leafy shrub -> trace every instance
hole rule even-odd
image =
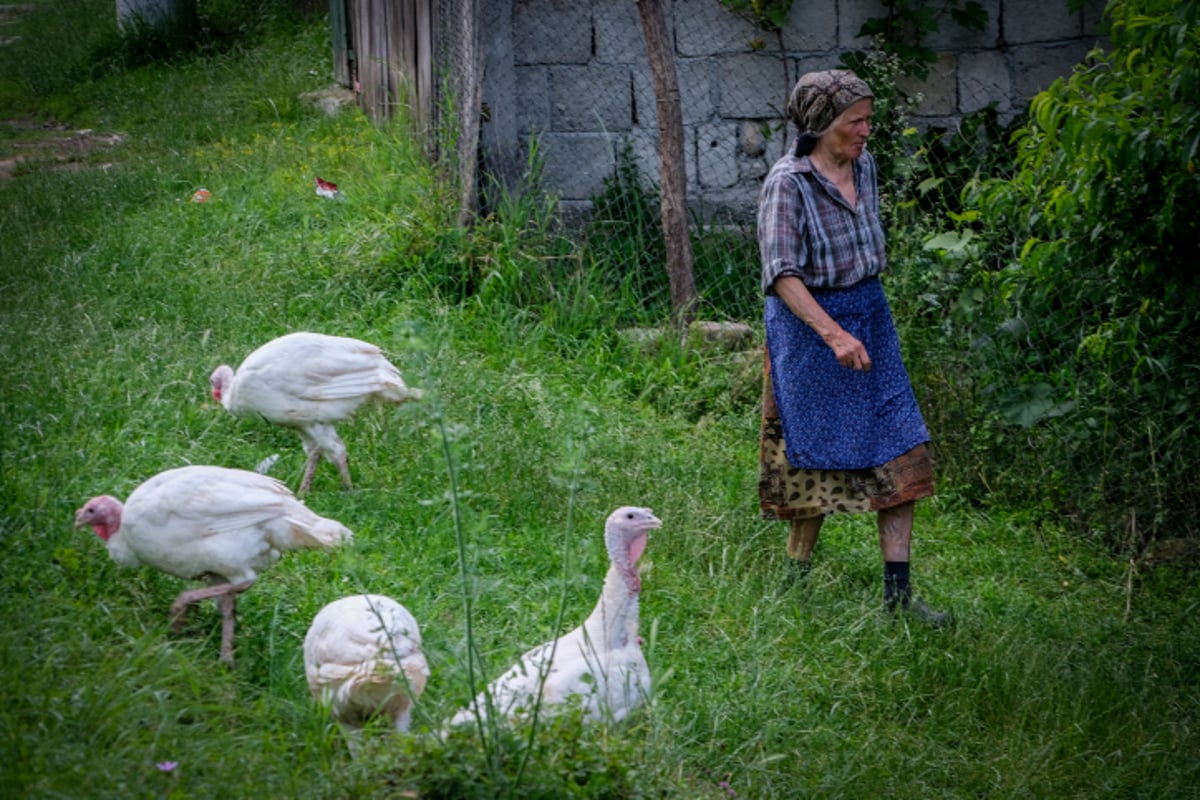
[[[985,446],[998,466],[1001,492],[1013,497],[1036,497],[1117,541],[1138,542],[1169,530],[1179,534],[1196,528],[1190,512],[1200,498],[1190,475],[1190,456],[1200,443],[1193,410],[1200,399],[1200,377],[1190,352],[1200,326],[1200,292],[1189,275],[1200,255],[1200,181],[1194,173],[1200,138],[1200,3],[1156,0],[1115,0],[1105,11],[1112,25],[1112,51],[1091,53],[1091,61],[1034,98],[1029,122],[1013,136],[1018,167],[1009,180],[990,180],[973,187],[966,197],[991,246],[959,303],[970,315],[975,369],[992,415],[985,427],[1001,436]]]
[[[571,798],[598,800],[625,800],[633,798],[664,796],[666,787],[654,776],[634,766],[640,762],[631,740],[582,721],[577,713],[566,713],[545,719],[531,735],[527,727],[498,726],[490,742],[482,747],[475,733],[464,730],[453,731],[443,740],[433,736],[405,737],[397,741],[397,756],[389,780],[389,796],[400,797],[418,796],[431,800],[462,800],[518,797],[524,800]]]

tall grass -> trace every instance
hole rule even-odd
[[[74,100],[87,118],[128,134],[106,170],[29,170],[0,186],[0,410],[0,793],[7,797],[428,797],[876,797],[903,793],[945,797],[1196,797],[1200,647],[1194,574],[1122,564],[1051,527],[970,507],[951,486],[918,507],[915,569],[921,593],[958,617],[952,630],[934,631],[880,614],[881,564],[871,518],[831,518],[806,581],[789,580],[780,526],[756,519],[757,371],[727,357],[634,349],[612,326],[614,298],[566,243],[514,210],[470,233],[451,230],[452,206],[401,127],[376,129],[353,113],[329,119],[295,101],[328,78],[324,31],[312,25],[163,65],[119,69],[78,88]],[[344,429],[357,488],[342,492],[333,469],[320,469],[307,504],[355,530],[354,547],[287,556],[240,599],[236,668],[218,665],[219,614],[204,605],[179,637],[168,633],[167,609],[181,582],[152,571],[116,568],[93,535],[71,529],[73,509],[101,491],[122,497],[155,472],[192,462],[248,468],[279,452],[273,473],[295,486],[304,458],[294,434],[227,414],[207,397],[207,374],[278,334],[300,328],[357,336],[382,345],[428,401],[366,412]],[[620,727],[549,720],[534,737],[499,735],[496,763],[483,762],[483,743],[466,734],[442,743],[426,735],[471,698],[462,570],[468,575],[479,680],[490,680],[525,650],[589,613],[606,567],[600,524],[614,506],[647,504],[665,521],[645,555],[642,632],[655,686],[651,704]],[[300,646],[310,620],[326,601],[360,590],[392,594],[418,616],[432,673],[407,740],[371,736],[371,751],[355,761],[304,685]],[[332,203],[313,193],[313,174],[338,182],[347,199]],[[511,279],[551,270],[562,278],[549,293]],[[500,282],[446,289],[457,269]],[[208,204],[188,202],[199,185],[214,193]]]

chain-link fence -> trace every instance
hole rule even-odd
[[[461,174],[479,158],[475,172],[486,211],[489,186],[516,191],[534,153],[540,166],[538,190],[554,194],[564,219],[594,218],[600,208],[616,227],[641,239],[655,222],[660,182],[658,107],[677,98],[656,97],[638,3],[601,0],[437,0],[437,52],[443,61],[439,110],[458,119],[449,142]],[[686,206],[694,235],[696,285],[711,314],[741,316],[753,311],[755,255],[753,225],[759,183],[783,150],[788,133],[783,114],[791,87],[802,72],[839,66],[845,56],[872,48],[872,40],[858,35],[867,21],[886,12],[869,0],[752,4],[718,0],[675,0],[664,7],[683,123]],[[1080,11],[1043,8],[1029,0],[1002,0],[981,31],[967,32],[947,21],[927,42],[937,59],[923,79],[901,78],[902,90],[920,99],[913,122],[923,127],[952,126],[960,116],[990,104],[1004,117],[1013,117],[1035,91],[1071,69],[1095,42],[1097,2]],[[645,268],[662,270],[662,247],[644,241]],[[787,10],[782,19],[759,16],[753,9],[773,5]],[[1037,12],[1040,25],[1028,25],[1029,14]]]
[[[745,271],[754,261],[753,223],[759,183],[784,149],[788,133],[784,111],[791,86],[802,72],[838,66],[875,46],[862,32],[891,12],[871,0],[747,3],[740,0],[676,0],[663,4],[670,66],[677,80],[678,97],[658,97],[652,79],[639,3],[604,0],[336,0],[331,8],[345,8],[357,61],[356,81],[374,108],[408,104],[429,146],[462,186],[462,220],[489,204],[488,191],[520,191],[536,162],[538,191],[553,194],[564,220],[595,219],[602,209],[607,230],[620,230],[639,241],[639,261],[630,270],[661,269],[664,247],[653,242],[661,184],[658,111],[661,103],[676,103],[682,118],[686,197],[668,198],[671,207],[686,207],[694,237],[696,285],[711,313],[741,316],[753,285]],[[900,76],[895,86],[875,87],[880,96],[897,90],[921,100],[912,107],[913,122],[922,128],[953,127],[962,116],[989,106],[1003,119],[1017,115],[1035,92],[1079,63],[1096,40],[1102,2],[1091,0],[1073,12],[1067,2],[1045,4],[1032,0],[995,0],[971,30],[944,17],[920,37],[932,60],[922,77]]]

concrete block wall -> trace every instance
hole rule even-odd
[[[629,144],[644,175],[658,181],[656,104],[636,0],[485,0],[485,119],[481,133],[484,169],[509,182],[523,171],[533,139],[544,162],[543,185],[567,208],[587,208],[615,167],[617,149]],[[856,34],[867,19],[885,15],[881,0],[795,0],[782,33],[783,57],[777,39],[715,0],[675,0],[668,5],[668,25],[673,41],[684,123],[689,205],[706,219],[743,221],[753,214],[759,183],[794,131],[783,129],[784,107],[793,82],[806,71],[836,67],[842,53],[870,48],[870,42]],[[989,16],[985,31],[969,33],[947,19],[927,42],[939,55],[925,81],[907,81],[902,88],[923,98],[914,120],[918,125],[946,127],[994,102],[1002,117],[1012,118],[1057,77],[1065,76],[1099,44],[1103,0],[1088,0],[1082,10],[1072,12],[1066,0],[981,0]]]

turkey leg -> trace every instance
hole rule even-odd
[[[183,628],[188,607],[205,599],[236,595],[250,588],[254,584],[254,579],[236,584],[223,582],[206,587],[183,591],[170,606],[170,619],[173,632],[179,633]]]
[[[343,485],[346,490],[352,490],[352,486],[351,479],[348,467],[348,455],[343,451],[338,458],[335,459],[335,463],[340,473]]]
[[[348,466],[348,457],[346,448],[332,424],[314,423],[298,430],[301,436],[308,459],[305,466],[304,475],[297,493],[302,494],[309,490],[322,455],[337,467],[344,487],[348,490],[353,489]]]
[[[309,454],[302,480],[297,493],[302,494],[306,493],[310,487],[321,458],[321,450],[315,450]],[[343,485],[346,490],[352,490],[352,483],[348,467],[348,456],[344,450],[339,454],[331,454],[328,459],[337,466]]]
[[[297,491],[297,495],[304,495],[310,488],[318,465],[320,461],[321,455],[319,450],[314,449],[309,453],[301,482]]]
[[[220,661],[230,666],[233,666],[233,639],[235,626],[237,593],[229,593],[218,597],[216,601],[223,618],[222,627],[222,635],[220,653]]]

